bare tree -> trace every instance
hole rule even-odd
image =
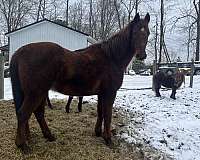
[[[131,19],[131,16],[135,8],[139,8],[137,7],[139,6],[136,7],[136,3],[138,5],[139,3],[139,1],[137,0],[121,0],[121,2],[124,6],[127,12],[128,16],[127,19],[129,23]]]
[[[181,13],[179,16],[175,16],[175,19],[172,26],[173,29],[179,28],[182,32],[182,34],[186,33],[187,35],[184,41],[183,45],[186,45],[187,49],[187,61],[191,59],[189,58],[193,58],[193,55],[190,53],[193,53],[193,50],[194,42],[196,42],[195,53],[194,58],[195,56],[195,60],[199,59],[199,34],[196,34],[200,31],[199,30],[197,26],[199,25],[198,18],[198,13],[199,11],[198,6],[194,0],[193,3],[193,8],[191,4],[189,6],[191,7],[188,7],[188,3],[180,9]]]
[[[39,21],[41,9],[42,9],[42,1],[44,0],[39,0],[39,2],[37,12],[36,21]]]
[[[161,63],[162,57],[162,53],[164,38],[164,31],[163,33],[164,23],[163,25],[164,21],[163,23],[164,11],[164,1],[162,0],[161,1],[160,7],[161,5],[160,12],[161,10],[160,18],[161,16],[160,23],[160,47],[159,54],[159,58],[158,62]]]
[[[121,6],[120,8],[121,5],[119,1],[115,0],[114,1],[114,6],[116,10],[117,18],[119,29],[122,29],[121,18],[120,14],[120,10]]]
[[[195,9],[197,17],[197,28],[196,43],[196,53],[195,60],[198,61],[199,61],[199,50],[200,46],[199,48],[200,34],[200,0],[199,0],[197,4],[196,5],[196,0],[193,1],[193,2]]]
[[[10,32],[10,31],[14,30],[18,27],[23,25],[23,20],[31,9],[31,1],[29,0],[0,0],[0,11],[3,16],[4,19],[6,24],[6,31]]]
[[[92,25],[92,21],[93,17],[92,19],[93,13],[93,0],[89,0],[89,33],[92,37],[93,35]]]

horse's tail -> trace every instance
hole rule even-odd
[[[12,86],[12,90],[13,94],[14,102],[16,110],[16,112],[17,114],[23,102],[24,96],[21,86],[18,70],[18,64],[16,60],[16,58],[15,60],[13,56],[10,63],[10,73]]]

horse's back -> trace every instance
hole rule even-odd
[[[13,56],[20,57],[20,59],[35,58],[50,57],[57,55],[58,55],[58,51],[60,55],[61,54],[64,52],[62,47],[55,43],[49,42],[40,42],[36,43],[31,43],[23,46],[16,51]]]
[[[17,68],[22,87],[23,89],[31,92],[31,91],[36,89],[37,88],[42,88],[46,90],[48,90],[52,84],[61,68],[62,62],[64,56],[64,52],[62,47],[54,43],[48,42],[41,42],[39,43],[32,43],[24,46],[18,49],[13,56],[11,60],[11,65],[15,63]]]

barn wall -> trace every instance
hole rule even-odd
[[[74,50],[86,47],[87,45],[87,36],[83,34],[74,31],[58,25],[47,21],[42,22],[34,25],[12,33],[9,35],[10,39],[10,58],[14,52],[19,48],[24,45],[31,43],[38,42],[53,42],[71,50]]]

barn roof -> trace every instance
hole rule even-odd
[[[37,24],[38,24],[45,21],[58,25],[71,30],[82,34],[88,36],[90,36],[88,34],[80,31],[67,26],[59,23],[57,22],[52,21],[47,19],[43,19],[43,20],[38,21],[30,24],[17,29],[10,32],[8,32],[4,35],[8,35],[17,31],[19,31],[34,25]]]

